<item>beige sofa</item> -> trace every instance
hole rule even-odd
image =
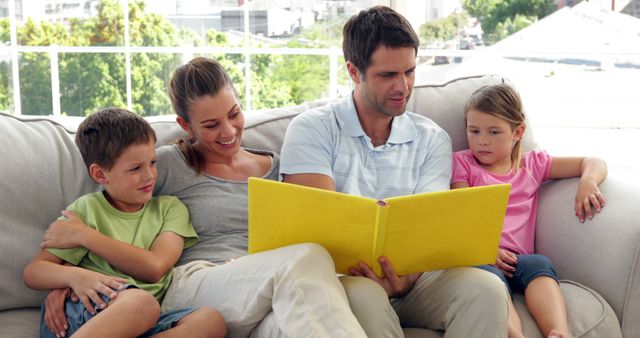
[[[640,184],[621,180],[614,176],[609,178],[600,186],[608,201],[605,210],[592,221],[581,225],[572,213],[573,201],[577,180],[570,179],[547,183],[541,192],[536,243],[538,251],[552,258],[563,281],[560,286],[567,300],[570,326],[576,337],[640,337],[640,271],[638,259],[640,247],[640,222],[636,221],[640,208]],[[38,335],[39,307],[45,294],[28,289],[22,283],[21,273],[24,266],[37,250],[43,230],[75,197],[98,189],[88,177],[80,156],[74,145],[72,132],[78,124],[78,119],[61,119],[59,124],[47,119],[22,119],[0,114],[0,285],[0,337],[34,337]],[[456,80],[444,85],[433,86],[427,85],[416,87],[408,110],[429,116],[450,133],[455,151],[466,147],[462,109],[465,100],[479,85],[503,81],[499,76],[483,76]],[[315,102],[296,107],[275,109],[247,117],[244,145],[279,151],[286,127],[293,116],[319,103]],[[181,133],[173,118],[150,119],[159,137],[159,143],[168,143]],[[541,337],[534,322],[525,309],[522,297],[515,296],[517,307],[522,316],[527,337]],[[442,337],[442,332],[408,328],[404,330],[408,337]],[[524,141],[527,148],[535,146],[530,133]]]

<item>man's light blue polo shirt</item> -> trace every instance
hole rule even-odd
[[[335,182],[337,191],[367,197],[380,199],[429,191],[448,190],[450,186],[452,155],[451,140],[445,131],[428,118],[408,112],[394,118],[390,136],[386,144],[374,147],[360,124],[352,97],[302,113],[293,120],[287,129],[281,155],[280,174],[314,173],[330,176]]]

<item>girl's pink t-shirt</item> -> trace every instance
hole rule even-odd
[[[471,187],[505,183],[512,184],[500,243],[500,248],[519,254],[534,254],[535,225],[536,223],[538,190],[542,183],[549,179],[552,158],[545,151],[532,151],[523,155],[521,161],[521,167],[516,174],[510,173],[501,175],[490,172],[479,166],[470,150],[465,150],[454,153],[452,183],[465,182]]]

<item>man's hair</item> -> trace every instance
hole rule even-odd
[[[81,153],[87,169],[94,163],[108,170],[112,168],[117,160],[127,147],[138,144],[145,144],[151,141],[156,142],[156,136],[154,131],[147,121],[141,117],[125,109],[113,108],[108,108],[97,111],[85,118],[79,126],[75,138],[75,142]]]
[[[391,48],[410,47],[414,48],[416,55],[419,45],[419,39],[408,20],[392,9],[385,6],[374,6],[351,17],[344,26],[343,31],[343,52],[346,61],[350,61],[363,75],[371,64],[371,56],[377,47],[381,45]]]

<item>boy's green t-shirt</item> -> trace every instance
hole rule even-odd
[[[117,210],[108,202],[102,191],[82,196],[71,204],[67,209],[76,213],[86,225],[109,237],[149,250],[155,239],[161,232],[170,231],[182,236],[185,240],[184,248],[190,247],[196,243],[198,236],[190,222],[188,208],[174,196],[158,196],[153,198],[139,211],[130,213]],[[172,276],[172,269],[156,283],[148,283],[134,279],[109,264],[106,260],[82,247],[67,249],[49,249],[47,250],[61,259],[77,266],[108,275],[126,278],[129,282],[153,294],[155,298],[161,301],[171,282]]]

